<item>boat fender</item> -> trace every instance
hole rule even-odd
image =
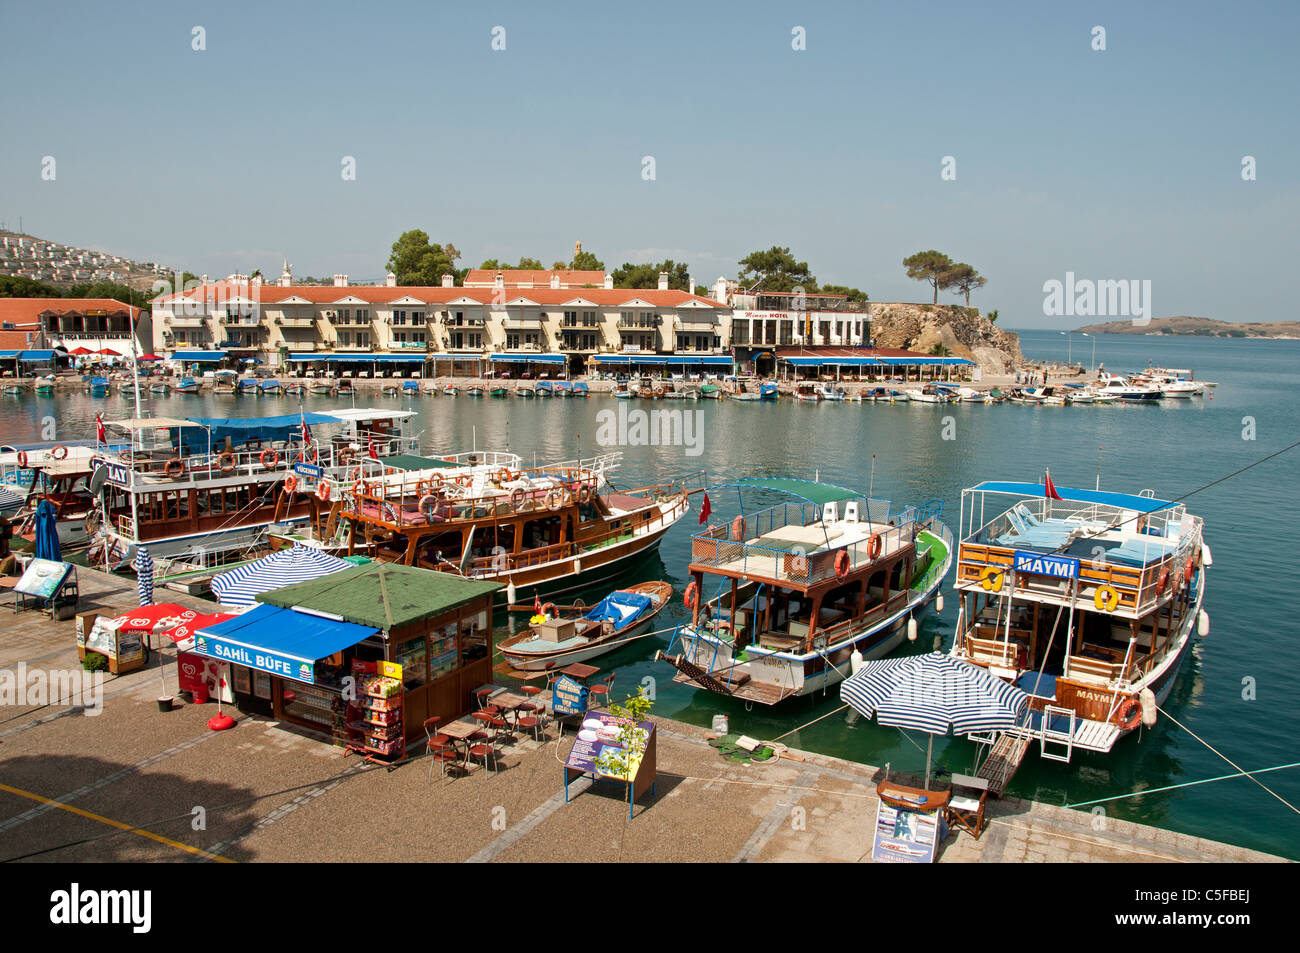
[[[1192,559],[1189,558],[1186,563],[1183,575],[1183,583],[1190,584],[1193,578],[1195,570]]]
[[[574,573],[577,574],[581,574],[583,570],[582,569],[582,563],[581,558],[575,558],[573,563]]]
[[[279,453],[273,448],[268,447],[259,453],[259,461],[265,469],[271,469],[279,463]]]
[[[507,600],[510,605],[516,602],[517,590],[512,578],[507,584]]]
[[[290,496],[296,492],[298,483],[296,476],[290,474],[284,481],[282,492],[286,496]]]
[[[847,550],[842,550],[836,555],[835,562],[835,572],[838,577],[843,578],[848,574],[850,566],[849,556]]]
[[[883,547],[883,542],[881,534],[877,533],[872,535],[869,542],[869,554],[871,559],[876,559],[880,554]],[[998,588],[1000,589],[1000,583]],[[997,589],[992,591],[998,591]]]
[[[57,445],[50,452],[51,457],[55,460],[62,460],[66,458],[68,454],[68,448],[63,445]]]
[[[183,460],[179,456],[169,459],[164,468],[164,475],[170,478],[178,478],[184,474],[185,470],[185,466]]]
[[[1139,701],[1141,709],[1141,723],[1148,728],[1155,726],[1157,719],[1157,706],[1154,692],[1149,688],[1144,688],[1139,694]]]
[[[857,674],[864,661],[864,658],[861,652],[855,648],[851,654],[850,661],[851,674]]]
[[[684,596],[684,603],[687,609],[694,610],[698,601],[698,586],[693,580],[687,587]]]
[[[743,542],[745,538],[746,524],[743,516],[737,516],[733,521],[731,529],[732,531],[732,540],[739,542]]]
[[[1201,548],[1203,564],[1207,567],[1212,567],[1213,563],[1211,551],[1208,544],[1203,543]]]
[[[1111,585],[1103,585],[1097,589],[1094,598],[1094,603],[1098,610],[1106,612],[1112,612],[1118,606],[1120,598],[1118,592]]]
[[[944,599],[942,593],[939,593],[936,597],[935,604],[936,612],[941,613],[944,611]]]
[[[330,498],[331,490],[330,482],[322,480],[318,485],[316,491],[317,499],[322,502],[328,502]]]
[[[909,641],[916,642],[918,635],[918,626],[915,618],[909,618],[907,625],[907,637]]]
[[[428,522],[432,523],[437,511],[438,499],[433,493],[427,493],[420,498],[418,506],[421,513]]]
[[[220,472],[225,473],[233,472],[235,468],[235,456],[229,451],[224,451],[219,455],[217,460]]]
[[[1116,721],[1120,730],[1129,731],[1136,727],[1142,719],[1142,704],[1136,699],[1130,697],[1120,706],[1116,713]]]

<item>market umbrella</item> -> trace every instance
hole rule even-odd
[[[120,623],[129,630],[151,634],[156,630],[170,629],[196,617],[200,613],[174,603],[156,603],[129,610],[112,621]]]
[[[67,353],[76,356],[84,356],[98,353],[99,352],[83,347],[85,346],[80,346]]]
[[[258,594],[313,579],[346,569],[355,568],[353,564],[314,548],[296,545],[290,549],[278,551],[258,560],[213,577],[209,586],[224,605],[254,605]]]
[[[1012,728],[1023,720],[1029,701],[1027,694],[977,666],[935,652],[917,656],[867,662],[841,686],[841,699],[867,718],[874,714],[880,725],[925,731],[930,734],[925,777],[926,789],[929,785],[934,735],[960,734]]]
[[[153,603],[154,573],[154,564],[146,546],[140,546],[137,552],[134,567],[137,577],[137,586],[140,606],[147,606]]]
[[[140,356],[136,359],[139,361],[153,362],[163,360],[160,356],[153,354],[145,354]]]
[[[234,614],[224,613],[213,613],[201,615],[194,615],[174,627],[162,629],[161,634],[166,636],[175,644],[180,643],[191,637],[202,628],[218,624],[234,617]],[[177,676],[179,688],[179,677],[180,655],[179,648],[176,661],[178,670]],[[218,702],[220,711],[220,695],[218,691]],[[160,661],[160,676],[162,669],[162,665]],[[164,696],[166,691],[164,677]]]
[[[106,355],[114,357],[122,357],[121,353],[106,347],[96,352],[92,352],[102,355]]]
[[[35,557],[58,562],[62,561],[54,506],[46,499],[42,499],[38,505],[35,516],[34,530]]]

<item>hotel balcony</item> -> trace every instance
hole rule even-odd
[[[285,327],[298,327],[303,328],[310,327],[314,327],[316,323],[316,319],[314,315],[286,315],[278,316],[275,320],[275,324]]]
[[[165,318],[165,324],[169,326],[182,328],[195,327],[201,327],[206,325],[208,319],[206,315],[202,314],[179,313]]]

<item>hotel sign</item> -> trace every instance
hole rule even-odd
[[[1028,573],[1049,576],[1060,579],[1078,579],[1080,562],[1078,558],[1060,556],[1017,550],[1014,554],[1014,572],[1019,573]]]

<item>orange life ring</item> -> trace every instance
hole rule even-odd
[[[28,464],[28,457],[25,451],[19,450],[17,456],[17,462],[20,469],[26,469]]]
[[[51,457],[55,460],[62,460],[66,458],[68,454],[68,448],[63,445],[56,445],[50,452]]]
[[[591,500],[592,493],[590,485],[583,484],[579,487],[577,499],[579,503],[584,505],[589,503]]]
[[[430,479],[432,489],[441,490],[444,483],[444,480],[441,474],[435,472]]]
[[[428,522],[432,522],[434,515],[436,515],[438,503],[438,498],[431,493],[427,493],[419,499],[418,506],[421,513]]]
[[[842,550],[836,555],[835,562],[835,572],[838,577],[843,578],[847,575],[850,567],[850,562],[848,554],[846,550]]]
[[[309,462],[314,464],[318,462],[319,458],[319,452],[315,445],[310,445],[303,449],[300,454],[300,462]],[[310,460],[308,460],[307,451],[309,448],[311,452]]]
[[[331,486],[328,481],[322,480],[318,485],[316,491],[316,496],[319,501],[324,502],[328,502],[330,498]]]
[[[346,446],[340,450],[338,455],[339,465],[343,467],[347,467],[351,463],[354,456],[352,449]]]
[[[737,516],[733,521],[731,528],[732,532],[732,538],[734,541],[743,542],[745,537],[746,525],[743,516]]]
[[[185,470],[185,465],[183,460],[178,456],[168,460],[164,468],[164,474],[170,478],[178,478],[184,474]]]
[[[549,616],[556,611],[556,607],[554,603],[548,602],[541,607],[542,614]]]
[[[235,471],[235,458],[233,454],[227,450],[218,455],[217,461],[221,473],[229,473]]]
[[[352,484],[352,494],[357,497],[361,497],[364,492],[365,492],[366,488],[362,481],[358,480]]]
[[[870,558],[874,560],[879,556],[883,546],[883,542],[881,534],[877,533],[872,535],[869,541],[869,552]]]
[[[1168,586],[1170,574],[1168,568],[1162,569],[1156,583],[1156,596],[1162,596]]]
[[[285,478],[282,490],[283,495],[289,496],[296,492],[298,481],[295,475],[291,474]]]
[[[415,494],[418,500],[429,494],[429,484],[427,480],[422,479],[417,482],[415,489]]]
[[[1136,727],[1141,719],[1141,704],[1136,698],[1130,698],[1116,711],[1116,722],[1121,730],[1127,731]]]
[[[259,461],[265,469],[270,469],[277,465],[280,459],[278,451],[273,448],[268,447],[259,453]],[[270,460],[268,463],[268,454]]]
[[[694,610],[698,601],[698,588],[696,582],[692,581],[686,588],[684,596],[684,602],[687,609]]]

